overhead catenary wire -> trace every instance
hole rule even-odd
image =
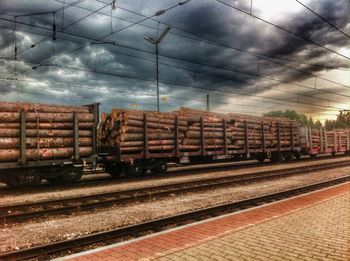
[[[285,32],[298,38],[317,46],[328,51],[338,55],[339,56],[345,59],[350,60],[350,57],[347,56],[329,48],[328,47],[323,45],[308,38],[306,38],[283,27],[279,25],[277,25],[267,20],[257,16],[235,6],[225,2],[221,0],[214,0],[222,4],[235,10],[250,16],[256,19],[272,26],[279,29],[280,30]]]
[[[161,22],[157,20],[151,19],[158,22],[189,34],[195,35],[195,36],[200,38],[201,40],[194,38],[190,38],[190,37],[173,33],[172,34],[182,37],[188,38],[193,40],[200,41],[204,40],[209,43],[214,44],[219,47],[228,48],[243,53],[248,54],[257,58],[265,60],[278,65],[286,67],[299,72],[302,73],[315,77],[317,77],[325,81],[328,81],[334,84],[337,84],[344,87],[349,88],[350,88],[350,86],[345,85],[313,74],[304,70],[294,68],[293,66],[288,65],[271,60],[270,59],[270,58],[274,59],[285,60],[292,62],[296,62],[301,64],[305,64],[309,66],[314,66],[321,67],[323,66],[320,66],[309,64],[302,62],[289,59],[285,59],[281,57],[277,57],[264,55],[252,52],[228,45],[217,41],[218,40],[210,39],[208,38],[193,32],[186,30],[183,29],[168,23]],[[127,11],[131,13],[136,14],[140,16],[145,16],[141,14],[127,9],[122,7],[119,8],[126,11]],[[324,68],[330,69],[334,69],[335,68],[325,66]],[[106,3],[105,2],[98,0],[99,2],[104,3]],[[157,29],[152,27],[152,29],[157,30]],[[146,26],[149,27],[151,26]]]
[[[179,87],[186,87],[187,91],[189,86],[193,89],[205,90],[207,91],[223,93],[224,93],[226,97],[228,93],[229,93],[246,97],[252,97],[256,98],[256,97],[269,100],[269,103],[274,103],[279,105],[283,105],[280,103],[276,103],[273,101],[279,101],[297,104],[301,104],[309,106],[326,108],[329,109],[333,108],[336,109],[342,109],[344,108],[340,108],[328,105],[329,106],[321,105],[320,105],[298,101],[294,101],[283,99],[273,98],[262,96],[255,95],[255,96],[243,93],[230,91],[226,90],[220,90],[202,87],[197,86],[180,84],[178,83],[161,81],[161,83],[167,85],[171,85]],[[142,78],[138,77],[121,75],[95,71],[86,69],[70,67],[63,66],[59,66],[64,69],[66,69],[75,70],[89,72],[104,75],[115,77],[124,78],[149,82],[153,82],[155,80],[153,79]],[[53,66],[60,67],[56,65],[48,65]]]
[[[314,77],[318,77],[323,80],[331,82],[331,83],[346,87],[350,87],[340,83],[324,78],[320,76],[315,75],[303,70],[297,69],[291,66],[273,61],[272,60],[266,58],[280,59],[284,59],[283,58],[273,57],[266,56],[250,52],[245,51],[237,48],[231,47],[221,43],[216,43],[216,41],[210,39],[204,38],[206,37],[195,35],[198,37],[203,37],[201,38],[212,43],[220,45],[222,47],[230,48],[241,52],[255,56],[257,56],[263,59],[272,63],[278,64],[278,65],[286,67],[296,71],[310,75]],[[135,12],[120,7],[120,9],[128,11],[139,15],[142,15]],[[176,28],[185,32],[188,33],[194,34],[193,32],[189,32],[175,26],[173,27]],[[300,62],[298,61],[292,60],[290,59],[285,59],[291,62]],[[108,15],[100,12],[96,12],[103,15],[110,16]],[[187,37],[182,35],[176,34],[177,35],[181,37]],[[324,68],[333,69],[330,67],[326,67]],[[192,38],[190,39],[197,40],[199,39]],[[307,64],[310,66],[314,66],[315,65]],[[104,3],[106,3],[102,1],[98,2]],[[80,8],[79,6],[75,6],[75,7]],[[95,11],[97,10],[93,10],[91,11]],[[153,20],[155,19],[149,18]],[[306,64],[308,63],[304,63],[302,64]],[[87,8],[82,8],[84,9],[86,9]],[[155,29],[156,31],[156,28],[152,28]]]
[[[245,104],[233,104],[225,102],[211,101],[211,103],[224,105],[230,107],[242,107],[247,108],[262,109],[266,110],[271,111],[273,105],[270,107],[257,106],[253,105]],[[18,91],[10,91],[12,92],[20,94],[37,95],[54,97],[58,98],[56,93],[55,95],[46,93],[46,94],[39,92],[31,92],[25,91],[22,89]],[[156,97],[156,95],[152,94],[143,93],[139,93],[131,91],[127,91],[123,90],[123,91],[118,90],[118,94],[130,94],[146,96],[152,97]],[[203,99],[196,99],[180,97],[170,96],[166,96],[172,99],[186,101],[196,101],[204,103],[207,100]],[[85,98],[77,97],[75,97],[71,95],[65,95],[71,99],[81,99],[85,100]],[[72,84],[57,82],[55,82],[55,84],[67,86],[72,86]],[[83,86],[84,89],[88,89],[95,90],[97,89],[89,86]],[[315,113],[317,112],[309,111],[300,111],[302,112],[310,114],[311,113]],[[35,81],[21,80],[18,81],[30,82],[35,83]],[[107,99],[103,98],[103,100],[106,100],[115,101],[114,98]],[[328,115],[333,116],[337,114],[329,114],[328,112]],[[8,80],[9,79],[1,78],[4,80]],[[81,86],[79,85],[79,87],[83,87]]]
[[[216,46],[222,47],[249,54],[253,56],[258,56],[263,59],[264,57],[273,59],[282,60],[295,63],[316,67],[328,69],[341,70],[350,71],[350,69],[336,67],[323,65],[319,64],[311,64],[304,61],[296,60],[288,58],[276,56],[271,56],[245,50],[237,48],[210,38],[204,36],[199,34],[177,26],[168,22],[160,21],[156,19],[152,18],[149,20],[152,20],[158,23],[158,22],[164,25],[172,27],[172,28],[183,32],[187,34],[193,35],[199,38],[199,39],[179,34],[173,31],[169,33],[171,34],[188,39],[199,41],[203,41],[204,40],[211,44],[218,45]],[[135,11],[133,11],[124,7],[118,7],[122,10],[139,16],[144,16],[143,14]],[[145,25],[139,24],[145,27],[153,29],[154,31],[158,29],[149,25]],[[131,23],[131,22],[121,17],[113,16],[115,18]],[[77,8],[81,8],[86,9],[86,7],[77,6]],[[99,13],[102,15],[106,15],[107,14]],[[98,1],[103,2],[104,1]]]
[[[88,72],[105,75],[131,79],[144,81],[147,82],[153,82],[154,80],[155,79],[150,79],[139,77],[122,75],[113,73],[99,72],[84,68],[77,68],[68,66],[52,65],[46,65],[49,66],[54,66],[58,67],[72,70]],[[345,108],[336,107],[328,105],[329,106],[323,105],[317,105],[312,103],[302,102],[303,101],[296,102],[284,99],[271,98],[267,98],[265,97],[263,98],[269,99],[282,101],[286,102],[304,104],[309,106],[313,106],[326,108],[343,109]],[[179,84],[177,83],[173,83],[162,81],[161,82],[161,83],[166,84],[168,84],[176,86],[184,86],[188,87],[188,85]],[[208,90],[212,90],[207,88],[201,87],[197,87],[197,86],[193,88],[198,88]],[[225,93],[229,93],[229,91],[224,91]],[[222,90],[215,90],[220,92]],[[255,96],[258,97],[263,97],[261,96]],[[245,95],[243,94],[239,93],[241,94],[239,95]],[[249,96],[251,95],[246,95]]]
[[[310,96],[312,95],[298,94],[293,92],[282,90],[274,89],[275,91],[287,93],[295,95],[297,95],[297,97],[305,97],[314,99],[321,100],[328,102],[337,102],[330,99],[329,99],[318,97]],[[202,74],[206,74],[208,73],[202,71],[198,71],[179,66],[163,63],[159,63],[162,65],[180,69],[197,73]],[[116,52],[119,54],[124,55],[135,58],[144,60],[150,62],[154,63],[154,61],[149,59],[144,58],[122,53],[120,52]],[[227,79],[234,82],[238,82],[246,84],[248,84],[248,82],[241,81],[237,80]],[[309,87],[307,86],[301,85],[301,87],[307,87],[312,90],[314,89],[313,87]],[[28,61],[34,64],[38,64],[38,62],[32,61]],[[147,80],[144,78],[136,78],[139,80]],[[344,97],[350,98],[350,96],[346,95],[341,95]],[[96,66],[94,66],[93,72],[96,72]],[[115,75],[117,76],[123,78],[123,76],[122,75]],[[267,79],[271,80],[275,80],[268,77]],[[37,68],[40,66],[36,66],[32,68]],[[51,64],[53,65],[48,65],[51,66],[55,66],[55,64]],[[7,58],[1,57],[0,58],[6,59]],[[116,74],[107,74],[110,75],[114,75]],[[287,82],[283,82],[287,84],[289,83]],[[277,80],[275,81],[282,82],[278,80]],[[337,103],[339,103],[338,100]]]
[[[236,70],[219,67],[214,66],[209,64],[190,61],[182,58],[167,55],[161,54],[158,55],[160,56],[173,59],[182,61],[199,65],[206,66],[217,69],[220,69],[233,72],[236,73],[244,74],[250,76],[255,76],[254,74],[243,72]],[[316,88],[308,86],[300,84],[279,80],[269,77],[264,76],[260,76],[260,79],[261,78],[282,83],[293,85],[314,90]],[[129,46],[118,44],[114,42],[101,42],[104,43],[109,44],[113,46],[116,46],[129,49],[131,50],[143,52],[148,53],[154,55],[153,52],[138,48],[131,47]],[[349,96],[335,92],[329,91],[322,89],[317,88],[317,91],[340,96],[345,97],[349,97]],[[81,49],[90,44],[85,44],[83,45],[60,55],[68,55]],[[45,61],[44,62],[52,60],[51,58],[50,58]],[[25,73],[30,70],[29,68],[29,70],[20,73]]]
[[[137,21],[132,24],[126,26],[117,30],[116,30],[111,33],[106,34],[98,39],[92,39],[94,41],[99,42],[103,42],[104,39],[114,34],[122,31],[136,25],[149,19],[153,17],[159,16],[175,8],[183,5],[191,1],[192,0],[185,0],[187,1],[180,2],[165,9],[157,11],[157,12],[150,16],[143,19]],[[79,19],[73,22],[66,26],[64,27],[66,28],[71,26],[91,15],[103,9],[110,4],[108,4]],[[70,51],[69,53],[71,53],[85,47],[89,45],[89,43],[84,45],[83,45],[76,48]],[[32,45],[31,47],[34,47],[39,44],[43,42],[45,39],[41,39],[38,43]],[[53,58],[47,59],[42,63],[47,62],[52,60],[52,59]],[[91,40],[91,38],[87,38],[89,39]],[[51,37],[52,35],[48,36]],[[83,37],[86,38],[88,37]]]
[[[302,70],[297,69],[293,67],[276,62],[273,62],[273,63],[290,68],[301,73],[306,73],[314,77],[318,77],[318,78],[332,83],[337,85],[342,86],[346,88],[350,88],[350,86],[345,85],[328,79],[308,73]],[[109,42],[109,44],[111,44],[125,48],[136,50],[136,48],[131,48],[133,47],[118,44],[113,42],[114,43]],[[93,39],[88,37],[80,36],[75,34],[69,33],[69,35],[71,35],[88,39],[96,41],[100,41],[97,39]],[[76,48],[78,49],[73,50],[65,54],[69,54],[84,47],[86,45]],[[147,51],[137,48],[138,51],[147,52]],[[265,58],[261,58],[265,60],[267,59]],[[87,43],[86,46],[88,45]],[[268,61],[270,61],[269,59]]]
[[[345,36],[349,38],[350,38],[350,35],[348,34],[344,31],[339,28],[327,19],[318,13],[316,12],[308,6],[300,1],[298,0],[294,0],[298,3],[304,7],[312,13],[321,19],[325,22],[330,26]]]

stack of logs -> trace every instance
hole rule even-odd
[[[26,160],[63,159],[72,159],[74,152],[74,113],[76,113],[78,119],[79,153],[81,157],[86,157],[91,155],[93,151],[92,146],[93,142],[94,114],[90,112],[88,107],[68,106],[51,105],[27,103],[7,102],[0,102],[0,162],[18,162],[20,157],[21,131],[21,112],[25,121],[25,156]]]
[[[311,141],[310,147],[313,149],[320,149],[322,145],[327,151],[330,150],[335,151],[348,150],[350,145],[349,146],[350,134],[349,130],[341,129],[326,130],[323,128],[320,129],[309,129],[309,131],[311,130]],[[325,139],[325,135],[327,139],[326,141]],[[325,134],[326,131],[326,136]]]
[[[144,126],[147,121],[147,134],[148,150],[150,153],[157,152],[172,152],[175,148],[175,124],[177,118],[178,131],[177,136],[179,144],[179,150],[182,152],[197,152],[201,150],[202,142],[201,137],[203,128],[205,151],[223,151],[225,144],[224,140],[226,136],[226,149],[230,151],[240,151],[246,149],[246,132],[247,130],[249,149],[261,149],[263,144],[263,132],[265,139],[265,144],[266,148],[276,148],[278,141],[278,127],[280,130],[280,143],[281,147],[290,147],[292,144],[292,138],[291,128],[293,131],[293,146],[299,146],[298,126],[296,122],[280,118],[253,117],[244,115],[211,113],[204,111],[185,108],[181,108],[180,110],[171,112],[155,112],[120,109],[112,109],[110,114],[104,113],[102,114],[99,132],[101,145],[120,148],[121,153],[129,154],[133,154],[141,153],[144,149]]]

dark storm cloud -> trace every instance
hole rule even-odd
[[[84,19],[90,12],[81,8],[96,10],[105,5],[97,1],[85,0],[73,7],[66,8],[64,14],[60,11],[55,14],[57,29],[61,30],[62,23],[66,33],[76,34],[84,37],[77,37],[62,33],[57,33],[57,40],[53,42],[51,37],[33,48],[29,46],[40,41],[46,36],[27,33],[32,32],[49,36],[51,32],[53,14],[17,18],[21,22],[47,27],[48,31],[19,24],[16,29],[17,42],[19,51],[28,49],[19,55],[18,60],[25,59],[33,60],[42,65],[35,70],[30,69],[35,65],[18,62],[14,71],[14,62],[0,63],[2,73],[0,79],[5,75],[32,82],[12,82],[7,80],[0,83],[1,90],[12,91],[11,99],[40,99],[37,93],[47,94],[48,100],[58,102],[62,96],[69,103],[86,103],[94,101],[106,102],[104,106],[111,106],[113,99],[119,104],[127,107],[134,103],[144,103],[145,108],[154,109],[155,93],[155,46],[145,41],[144,36],[157,37],[158,23],[150,20],[109,36],[111,30],[116,31],[128,25],[125,21],[104,16],[110,14],[110,7],[101,10],[101,14],[94,14]],[[160,72],[161,92],[163,96],[183,98],[199,95],[202,99],[206,92],[192,87],[198,87],[211,90],[229,90],[235,93],[254,94],[272,89],[284,81],[292,82],[309,79],[311,74],[324,72],[324,68],[303,65],[275,60],[301,70],[306,70],[308,75],[261,59],[258,67],[258,58],[235,49],[245,50],[268,56],[276,56],[344,68],[350,67],[347,61],[321,48],[287,34],[245,15],[239,13],[212,0],[193,1],[168,12],[159,18],[164,22],[227,45],[234,48],[224,48],[173,28],[160,45]],[[326,44],[335,49],[348,46],[348,39],[315,16],[304,10],[279,22],[295,33],[319,43]],[[310,6],[333,23],[343,29],[348,25],[348,3],[344,1],[311,1]],[[1,11],[8,14],[19,14],[52,11],[62,7],[62,1],[37,0],[20,4],[9,0],[0,2]],[[118,6],[149,15],[176,4],[175,0],[165,1],[118,1]],[[13,23],[0,22],[0,26],[9,27],[1,31],[0,46],[0,56],[13,57]],[[118,8],[112,14],[130,21],[139,21],[141,17]],[[102,40],[147,51],[144,52],[108,44],[92,44],[92,40],[84,38],[98,39],[107,36]],[[169,99],[163,106],[175,107],[199,103],[194,102]],[[231,4],[248,11],[250,1],[227,1]],[[177,34],[189,36],[199,41],[176,35]],[[159,29],[164,30],[167,25],[160,24]],[[68,25],[79,19],[83,19],[71,26]],[[260,77],[268,77],[279,81],[268,80]],[[226,101],[226,97],[222,96],[221,101]],[[260,10],[254,10],[258,16]]]

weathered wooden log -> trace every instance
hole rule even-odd
[[[147,127],[150,128],[165,129],[169,130],[173,130],[175,129],[175,125],[171,124],[162,123],[148,122],[147,123]],[[143,127],[144,125],[143,121],[129,120],[126,122],[124,122],[124,125],[134,127]],[[184,131],[188,129],[187,128],[186,126],[178,126],[178,130]]]
[[[131,141],[127,142],[118,142],[118,145],[121,147],[137,147],[144,146],[144,142],[142,141]],[[174,145],[175,143],[175,141],[173,140],[152,140],[148,141],[148,143],[149,146],[158,145]]]
[[[89,113],[89,111],[88,107],[80,106],[76,106],[56,105],[52,105],[36,103],[30,103],[8,102],[0,102],[0,112],[19,112],[22,108],[24,111],[39,112],[61,113],[70,113],[74,112],[85,113]]]
[[[160,123],[169,124],[174,125],[175,123],[175,116],[171,118],[155,117],[147,117],[147,122]],[[129,121],[139,121],[143,123],[144,116],[143,115],[126,115],[122,117],[121,121],[125,122],[124,123],[124,124],[128,124]],[[188,124],[189,123],[185,120],[179,120],[178,118],[178,125],[181,126],[187,126]]]
[[[59,130],[53,129],[45,130],[27,129],[26,132],[26,136],[31,137],[73,137],[75,131],[71,130]],[[0,137],[19,137],[20,133],[20,129],[0,129]],[[80,137],[91,137],[92,135],[92,131],[88,130],[79,130],[79,132],[78,133]]]
[[[30,122],[25,124],[26,128],[29,129],[73,129],[74,125],[73,123],[63,122],[57,123],[40,123],[42,122],[36,123],[30,123]],[[0,129],[19,129],[20,127],[20,123],[0,123]],[[93,128],[94,124],[93,122],[80,122],[78,125],[80,130],[81,129],[89,129]]]
[[[60,159],[66,159],[68,160],[72,158],[74,152],[73,148],[46,148],[42,149],[26,149],[26,160],[39,160]],[[19,159],[20,153],[19,149],[0,149],[0,162],[17,162]],[[79,147],[79,155],[82,157],[89,157],[92,153],[92,147]]]
[[[28,112],[30,113],[26,113],[26,121],[29,122],[72,122],[73,120],[73,113],[38,113]],[[9,122],[19,122],[20,116],[21,115],[17,112],[0,112],[0,122],[6,123]],[[89,113],[79,113],[78,116],[78,120],[81,122],[93,122],[94,120],[94,115]]]
[[[34,113],[28,112],[30,113],[26,113],[26,121],[29,122],[38,122],[36,121],[43,122],[72,122],[73,120],[73,113]],[[19,122],[20,118],[20,113],[14,112],[0,112],[0,122],[4,123]],[[94,120],[94,115],[92,114],[85,114],[79,113],[78,116],[78,120],[81,122],[93,122]]]
[[[40,139],[34,138],[27,138],[26,141],[26,148],[37,148],[38,146],[41,148],[49,148],[68,147],[72,147],[74,144],[74,139],[72,138],[38,138]],[[0,138],[0,149],[15,149],[20,147],[20,139],[18,138]],[[84,147],[87,146],[91,146],[92,144],[92,139],[90,138],[79,138],[79,145]]]
[[[247,128],[252,129],[260,130],[262,129],[262,125],[258,124],[253,124],[249,123],[249,125],[247,122]],[[237,122],[235,122],[233,126],[239,128],[245,128],[245,123]],[[268,125],[263,125],[266,130],[270,128],[270,126]]]
[[[222,126],[222,121],[220,122],[213,122],[215,123],[207,122],[203,122],[203,127],[217,128],[221,128],[223,125]],[[189,126],[197,127],[200,127],[201,125],[200,121],[199,123],[193,123]]]
[[[182,141],[182,145],[199,145],[201,144],[201,140],[199,139],[189,139],[187,138]],[[205,139],[205,145],[211,145],[218,144],[223,145],[224,143],[223,139]],[[231,144],[231,140],[229,139],[227,139],[227,144]]]
[[[210,132],[211,131],[220,132],[220,131],[222,132],[223,131],[223,127],[222,126],[220,127],[204,127],[203,130],[206,131]],[[192,131],[201,131],[201,127],[193,126],[189,126],[187,129],[187,130]],[[227,131],[230,131],[229,127],[227,127]]]
[[[204,137],[207,138],[223,138],[224,133],[222,132],[204,132]],[[186,138],[200,138],[202,134],[201,133],[200,131],[187,131],[185,134]],[[231,132],[227,131],[226,134],[227,136],[231,136],[232,134]]]
[[[122,142],[131,141],[142,141],[144,137],[144,135],[143,134],[135,133],[128,133],[120,135],[120,139],[118,139]],[[174,138],[174,134],[172,133],[152,133],[148,134],[148,140],[163,140],[172,139]],[[179,138],[183,138],[183,134],[181,134],[180,133]]]
[[[167,118],[171,119],[175,117],[176,115],[175,113],[171,112],[164,112],[146,111],[133,110],[125,109],[116,109],[114,107],[111,111],[111,117],[114,118],[118,117],[121,115],[136,115],[138,116],[142,115],[142,117],[144,113],[148,115],[147,116],[159,118]]]

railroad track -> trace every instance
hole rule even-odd
[[[192,181],[179,182],[175,183],[131,189],[113,192],[102,193],[90,195],[71,197],[45,201],[35,202],[5,206],[0,207],[0,221],[4,224],[19,222],[30,219],[63,214],[68,214],[100,208],[118,205],[122,205],[166,197],[170,195],[178,194],[191,193],[204,190],[208,190],[228,186],[245,184],[260,181],[288,177],[294,175],[303,174],[336,168],[350,166],[349,160],[338,162],[326,163],[310,166],[302,166],[293,168],[289,168],[281,170],[273,170],[261,172],[254,172],[245,174],[203,179]]]
[[[137,179],[138,181],[149,180],[157,180],[162,179],[165,177],[171,177],[182,176],[192,174],[199,174],[206,173],[209,171],[220,171],[235,170],[253,168],[260,166],[272,166],[297,163],[321,161],[333,158],[349,158],[349,156],[342,155],[330,156],[323,156],[311,159],[307,158],[301,159],[297,161],[287,161],[276,163],[266,162],[262,164],[255,161],[231,162],[221,163],[199,164],[188,166],[178,166],[170,169],[167,174],[137,177],[126,177],[117,179],[110,176],[108,176],[84,179],[70,184],[60,185],[55,185],[46,183],[33,187],[24,187],[19,190],[6,187],[0,190],[5,195],[15,195],[19,193],[23,194],[27,192],[31,193],[38,191],[42,192],[45,191],[50,191],[63,188],[68,189],[76,187],[82,188],[83,187],[88,187],[94,185],[102,185],[107,184],[128,182]],[[99,169],[98,174],[101,175],[105,175]],[[88,176],[92,176],[91,172]],[[235,163],[240,163],[239,165]]]
[[[135,238],[141,235],[154,233],[171,227],[175,227],[216,216],[229,213],[283,199],[335,185],[350,181],[350,176],[346,176],[338,178],[282,191],[230,203],[221,204],[216,206],[201,209],[145,222],[106,231],[91,234],[74,239],[64,240],[38,246],[0,254],[0,260],[19,260],[32,258],[41,259],[49,259],[55,256],[60,256],[70,253],[80,250],[93,247],[93,245],[99,243],[109,244],[122,241],[126,239]]]

